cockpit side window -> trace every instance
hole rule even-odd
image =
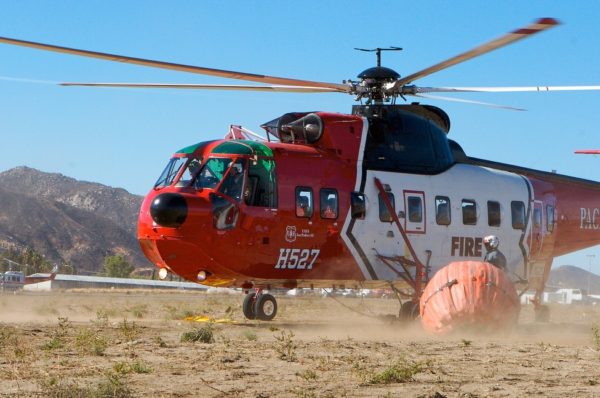
[[[244,191],[244,201],[246,205],[253,206],[277,208],[277,181],[275,173],[275,164],[274,160],[262,158],[258,158],[249,160],[248,177]]]
[[[230,158],[210,158],[202,168],[202,169],[197,175],[193,184],[194,188],[199,189],[203,188],[214,189],[222,179],[229,165],[233,160]]]
[[[220,192],[234,199],[238,202],[241,201],[245,178],[246,170],[246,159],[238,159],[230,165],[228,172],[219,189]]]
[[[188,158],[186,157],[172,157],[169,162],[154,185],[154,188],[162,188],[171,185],[185,163],[187,162]]]

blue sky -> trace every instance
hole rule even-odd
[[[404,52],[383,54],[383,64],[405,76],[543,17],[557,17],[563,25],[520,42],[418,81],[419,85],[430,86],[600,85],[600,2],[538,1],[301,1],[17,1],[0,0],[0,36],[139,57],[223,69],[331,82],[352,78],[375,63],[374,55],[353,51],[354,47],[400,46]],[[235,84],[240,82],[0,45],[0,171],[23,165],[122,188],[139,195],[147,193],[173,151],[196,142],[223,137],[230,124],[240,124],[258,132],[260,124],[287,112],[314,110],[349,112],[354,99],[344,94],[291,94],[74,88],[18,80],[57,81],[216,83]],[[472,94],[459,97],[527,108],[525,113],[433,100],[427,102],[444,108],[453,120],[450,135],[472,156],[580,177],[598,180],[600,157],[573,155],[575,149],[600,148],[600,92],[548,93]],[[555,260],[555,266],[570,263],[588,268],[588,254],[598,255],[592,261],[593,270],[600,271],[600,247]]]

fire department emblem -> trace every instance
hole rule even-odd
[[[288,226],[286,227],[286,231],[285,240],[288,242],[294,242],[296,239],[297,234],[296,233],[296,227],[294,226]]]

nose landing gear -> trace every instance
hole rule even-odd
[[[244,315],[248,319],[255,319],[269,321],[275,317],[277,312],[277,301],[272,295],[267,293],[263,294],[260,289],[256,289],[256,291],[248,293],[244,299],[242,307]]]

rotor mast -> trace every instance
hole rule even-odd
[[[366,52],[376,52],[377,62],[377,67],[381,67],[381,51],[399,51],[403,50],[402,48],[393,46],[391,46],[387,48],[377,48],[373,49],[353,48],[356,50]]]

